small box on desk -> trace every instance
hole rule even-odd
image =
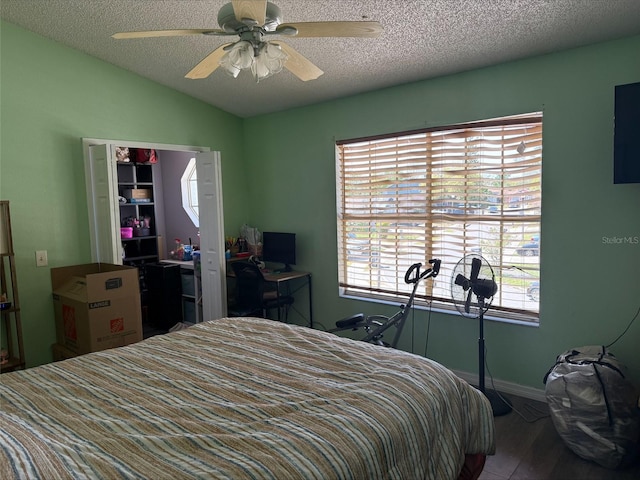
[[[143,339],[138,269],[134,267],[101,263],[95,263],[51,269],[51,276],[57,340],[58,344],[76,354],[82,354],[134,343]]]

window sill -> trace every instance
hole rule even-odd
[[[492,313],[491,308],[489,309],[482,319],[515,325],[520,325],[530,327],[539,327],[539,319],[531,316],[529,320],[523,320],[498,316]],[[338,294],[342,298],[380,304],[390,305],[398,307],[402,304],[406,303],[405,299],[399,299],[396,301],[378,298],[374,298],[343,293]],[[439,306],[437,301],[434,301],[433,304],[424,305],[416,302],[413,306],[416,310],[421,310],[462,317],[460,313],[456,311],[454,307],[448,308],[444,306]],[[472,320],[476,319],[467,317],[463,317]]]

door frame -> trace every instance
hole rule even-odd
[[[98,251],[97,246],[99,241],[96,237],[96,230],[93,224],[96,218],[96,208],[94,194],[94,175],[90,152],[90,147],[98,145],[106,145],[108,153],[114,156],[115,146],[126,146],[130,148],[147,149],[154,149],[164,151],[186,152],[195,154],[212,151],[210,147],[158,143],[117,139],[106,139],[82,137],[85,172],[85,178],[87,197],[87,211],[90,228],[91,252],[93,262],[98,260]],[[203,245],[218,244],[224,246],[224,234],[221,230],[218,234],[221,238],[213,239],[207,238],[208,233],[201,231],[200,241]],[[215,300],[208,295],[203,295],[203,311],[210,311]],[[215,192],[215,200],[222,216],[223,197],[222,188]],[[223,304],[222,314],[226,314],[226,288],[222,284],[219,301]],[[220,275],[225,276],[226,272],[225,264],[221,261],[220,268]],[[219,151],[217,157],[219,162]],[[117,197],[113,200],[117,202]]]
[[[113,147],[118,146],[126,146],[131,148],[165,150],[172,151],[197,153],[211,151],[210,147],[181,145],[173,144],[166,144],[155,142],[148,142],[117,139],[106,139],[83,137],[82,139],[85,173],[85,180],[87,196],[88,218],[91,226],[96,216],[93,187],[94,181],[93,166],[91,162],[90,147],[97,145],[107,145],[108,152],[113,152]],[[91,251],[92,259],[96,261],[98,254],[97,247],[98,241],[95,236],[96,228],[90,228]],[[218,200],[221,205],[222,199],[222,192],[220,192]]]

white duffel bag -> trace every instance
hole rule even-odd
[[[586,346],[566,351],[558,356],[555,364],[545,376],[545,393],[553,424],[566,445],[579,456],[608,468],[617,468],[626,466],[635,461],[638,454],[640,435],[640,410],[638,406],[638,393],[632,384],[626,377],[626,367],[603,346]]]

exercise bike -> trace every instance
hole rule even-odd
[[[362,341],[386,347],[396,348],[406,320],[413,305],[415,295],[419,284],[421,280],[429,278],[434,278],[438,275],[440,268],[441,260],[437,259],[429,259],[429,263],[431,267],[421,272],[422,263],[416,263],[410,266],[405,274],[404,281],[408,284],[413,284],[413,288],[407,303],[400,305],[400,310],[390,317],[382,315],[366,315],[362,312],[340,320],[336,322],[336,328],[328,331],[334,333],[347,330],[357,330],[362,328],[366,333]],[[397,328],[395,336],[391,343],[383,341],[383,333],[393,326]]]

